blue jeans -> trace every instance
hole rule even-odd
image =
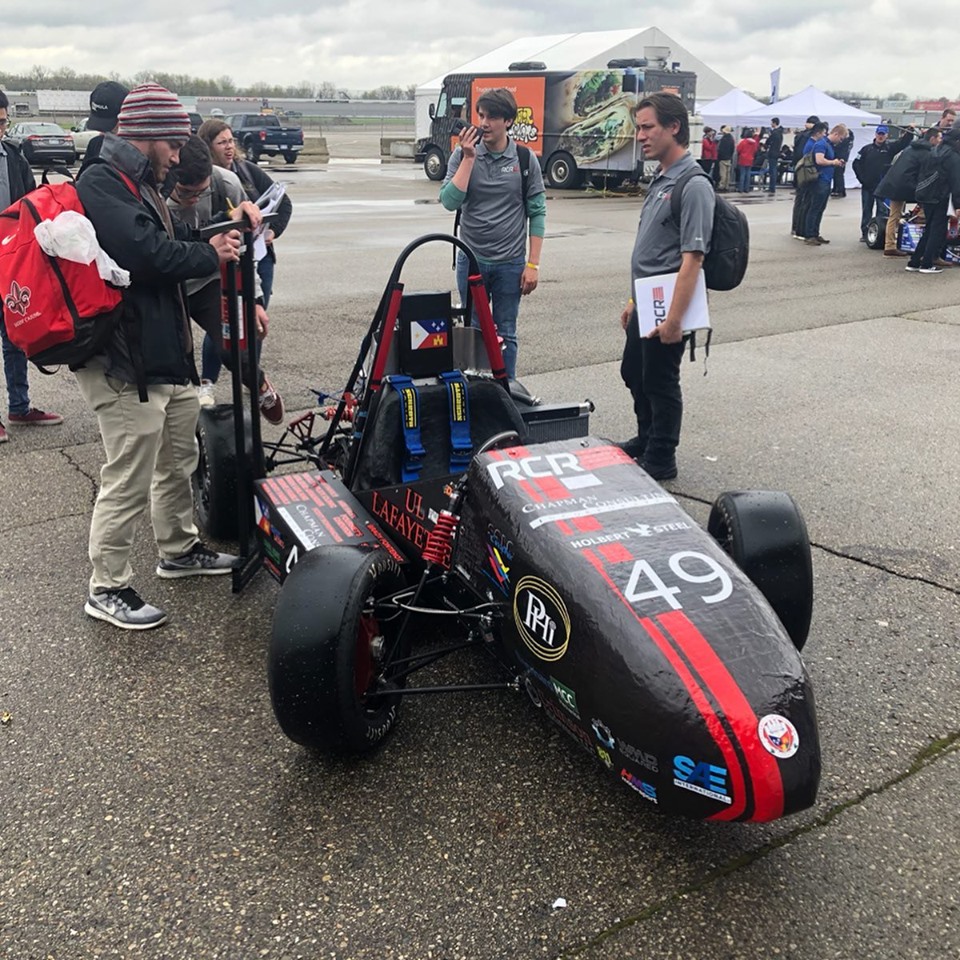
[[[861,192],[862,212],[860,224],[861,236],[865,237],[869,221],[873,218],[875,208],[879,206],[881,198],[877,198],[873,192],[864,187],[861,187]]]
[[[741,192],[749,192],[751,188],[751,166],[738,166],[738,190]]]
[[[775,193],[778,176],[778,156],[773,156],[768,161],[768,186],[767,188],[769,193]]]
[[[27,368],[28,361],[25,353],[10,342],[7,335],[5,325],[0,320],[0,337],[2,341],[3,364],[9,403],[9,413],[17,415],[23,415],[29,412],[29,396],[28,391]]]
[[[204,336],[201,353],[201,379],[215,383],[218,379],[222,368],[221,347],[220,341],[212,338],[209,333]],[[257,271],[260,279],[264,304],[264,310],[268,308],[273,286],[275,269],[275,262],[267,256],[257,262]],[[256,344],[256,356],[259,361],[263,341],[258,340]]]
[[[521,295],[521,280],[526,261],[525,255],[510,260],[494,263],[479,262],[480,271],[488,296],[492,302],[492,313],[497,332],[503,342],[503,355],[506,372],[510,379],[516,379],[516,363],[518,350],[517,331],[517,320]],[[466,302],[468,282],[468,262],[462,252],[458,252],[456,271],[457,284],[462,303]],[[475,309],[471,324],[478,326]]]
[[[822,217],[830,195],[832,183],[832,170],[830,179],[824,180],[822,176],[818,178],[812,189],[810,207],[807,215],[804,236],[808,238],[814,238],[819,236]]]

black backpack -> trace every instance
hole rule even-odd
[[[747,219],[741,210],[715,194],[714,217],[709,250],[704,257],[703,268],[707,289],[726,291],[736,288],[742,281],[746,272],[749,258],[749,229]],[[678,177],[671,195],[671,217],[679,227],[681,220],[681,205],[683,189],[688,181],[697,175],[710,179],[700,166]]]

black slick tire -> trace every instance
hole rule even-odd
[[[767,491],[724,492],[715,501],[708,520],[708,532],[761,592],[778,617],[797,650],[802,649],[808,637],[812,613],[813,595],[812,563],[809,539],[805,523],[796,504],[787,493]]]

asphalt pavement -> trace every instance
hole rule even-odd
[[[812,249],[789,238],[789,191],[772,200],[756,194],[743,203],[753,231],[751,266],[741,289],[710,297],[715,334],[708,357],[684,364],[685,420],[674,494],[701,522],[720,491],[758,487],[790,491],[806,517],[814,547],[815,603],[811,637],[803,653],[817,697],[825,774],[816,806],[787,820],[760,826],[689,822],[658,817],[515,693],[471,694],[410,701],[387,748],[362,763],[316,757],[286,740],[271,716],[264,657],[278,588],[263,572],[238,596],[224,579],[159,581],[149,524],[144,522],[135,549],[136,587],[171,613],[169,625],[143,634],[124,633],[85,616],[87,532],[102,454],[97,427],[69,373],[31,374],[32,400],[66,415],[59,428],[11,428],[12,441],[0,447],[0,477],[5,503],[0,529],[0,956],[14,960],[97,958],[335,960],[493,960],[542,957],[845,960],[960,957],[960,760],[960,549],[960,390],[960,270],[922,277],[858,243],[859,195],[830,201],[822,230],[832,244]],[[339,388],[401,248],[423,233],[449,230],[453,218],[436,203],[437,188],[412,164],[336,158],[330,163],[270,167],[289,187],[295,215],[282,239],[264,364],[292,410],[310,408],[313,389]],[[631,433],[629,398],[618,377],[622,309],[639,199],[550,191],[540,288],[521,306],[519,377],[545,400],[590,398],[596,405],[591,432],[617,438]],[[450,289],[450,247],[435,243],[413,254],[402,276],[410,289]],[[440,676],[486,677],[484,663],[467,658],[445,666]]]

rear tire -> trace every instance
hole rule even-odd
[[[580,175],[576,163],[572,156],[564,152],[557,152],[550,157],[547,167],[547,176],[553,186],[559,189],[567,189],[575,187],[579,183]]]
[[[885,233],[887,220],[874,217],[868,223],[866,229],[866,243],[869,249],[876,250],[883,249],[885,241]]]
[[[365,550],[352,547],[324,547],[306,553],[284,582],[274,616],[268,660],[268,676],[273,710],[282,729],[290,739],[305,746],[344,755],[366,754],[380,747],[396,725],[401,695],[389,692],[391,670],[384,667],[384,653],[396,658],[406,657],[409,644],[395,645],[396,632],[402,618],[380,601],[406,586],[400,567],[383,549]],[[384,673],[388,692],[377,681]],[[403,677],[394,684],[394,690],[405,683]]]
[[[201,408],[197,428],[199,455],[197,468],[192,478],[195,512],[199,526],[211,537],[221,540],[237,540],[239,530],[238,511],[238,476],[232,406],[226,404]]]
[[[708,522],[708,532],[762,593],[778,617],[797,650],[801,651],[808,637],[812,613],[813,593],[812,563],[809,539],[804,520],[792,498],[785,493],[764,491],[725,492],[715,500]]]

